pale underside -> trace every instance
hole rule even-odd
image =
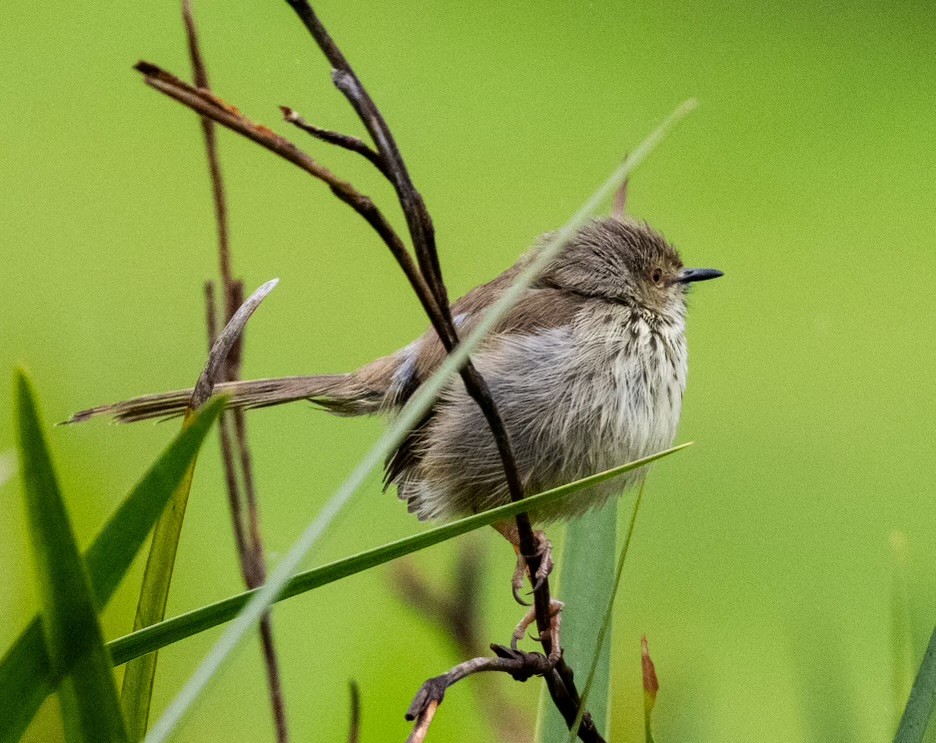
[[[685,386],[687,361],[682,307],[670,317],[647,313],[630,305],[580,296],[548,288],[532,289],[504,326],[472,357],[489,386],[510,437],[526,494],[536,493],[668,448],[675,436]],[[448,386],[429,417],[388,464],[388,481],[397,485],[399,496],[420,519],[449,519],[477,512],[510,501],[496,445],[479,408],[457,379]],[[434,364],[443,352],[435,336],[429,333],[401,351],[374,364],[394,368],[393,381],[384,400],[384,411],[408,395]],[[638,470],[584,491],[533,514],[537,522],[573,517],[602,503],[643,479],[647,471]],[[470,293],[453,308],[462,327],[474,322]],[[529,307],[549,302],[554,310],[544,315]],[[554,322],[527,323],[524,317],[553,318]]]

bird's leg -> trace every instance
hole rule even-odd
[[[519,595],[523,587],[524,580],[528,573],[527,559],[521,552],[519,536],[515,522],[511,521],[496,522],[493,527],[513,545],[517,558],[517,562],[512,581],[512,592],[516,601],[524,607],[530,604]],[[537,554],[540,558],[540,563],[535,575],[530,578],[535,590],[551,572],[553,568],[552,549],[551,544],[543,531],[535,531],[534,536],[537,542]]]

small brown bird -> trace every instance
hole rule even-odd
[[[629,218],[615,217],[591,221],[576,234],[471,357],[491,390],[511,439],[526,494],[534,494],[651,454],[673,444],[688,370],[685,335],[686,295],[689,284],[722,276],[716,269],[685,269],[676,250],[652,228]],[[510,501],[495,443],[480,410],[456,377],[386,463],[386,481],[419,519],[451,519],[481,511]],[[395,414],[445,357],[445,350],[432,329],[414,342],[351,373],[230,382],[217,385],[215,393],[228,395],[231,407],[258,408],[304,399],[336,415]],[[192,393],[191,389],[146,396],[77,413],[72,422],[110,413],[123,422],[183,414]],[[636,470],[533,512],[530,518],[540,523],[577,516],[644,478],[645,470]],[[497,278],[476,288],[452,305],[452,316],[461,335],[468,333],[539,248],[535,248]],[[516,544],[516,536],[508,524],[498,529]]]

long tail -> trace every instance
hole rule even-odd
[[[228,407],[245,409],[267,407],[299,400],[307,400],[336,415],[353,416],[380,412],[384,403],[385,391],[363,382],[356,374],[341,375],[304,376],[221,383],[214,388],[214,395],[228,395]],[[99,416],[113,416],[116,422],[130,422],[158,418],[169,418],[182,415],[187,408],[193,390],[189,389],[143,396],[113,404],[100,406],[76,413],[65,424],[77,423]]]

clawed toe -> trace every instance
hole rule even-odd
[[[525,600],[521,595],[525,580],[528,570],[526,560],[518,551],[517,558],[517,564],[512,579],[512,593],[514,598],[517,603],[523,606],[530,606],[530,603]]]
[[[539,559],[539,564],[535,574],[531,577],[532,589],[534,593],[540,589],[552,571],[554,566],[551,544],[543,531],[535,531],[534,535],[537,542],[536,555]],[[529,602],[522,599],[520,593],[529,570],[527,558],[517,550],[517,563],[512,580],[512,590],[515,601],[524,606],[530,606]]]
[[[550,625],[547,631],[551,642],[552,651],[551,660],[557,660],[560,649],[559,631],[561,620],[560,614],[564,606],[563,602],[551,598],[550,607]],[[523,638],[527,630],[536,620],[535,609],[531,608],[520,621],[512,634],[510,646],[513,650],[517,650],[519,641]],[[542,632],[539,637],[531,638],[537,641],[543,642]]]

